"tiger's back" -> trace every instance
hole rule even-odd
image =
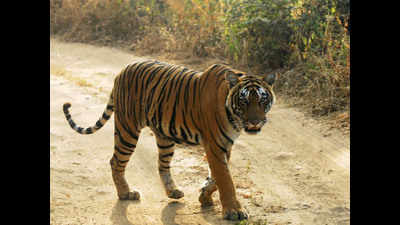
[[[115,84],[113,93],[115,112],[120,117],[125,117],[127,123],[129,120],[130,128],[137,131],[146,126],[150,127],[153,131],[162,137],[168,138],[178,143],[185,143],[193,145],[200,144],[201,133],[199,127],[194,120],[199,117],[196,103],[200,103],[199,94],[199,82],[202,73],[185,68],[181,66],[172,65],[156,61],[145,61],[143,62],[138,62],[128,65],[115,79]]]

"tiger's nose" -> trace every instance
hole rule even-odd
[[[260,120],[249,120],[249,125],[250,125],[254,127],[256,127],[260,126],[262,121]]]
[[[251,119],[248,121],[248,125],[255,127],[260,127],[267,122],[267,118],[262,119],[264,120],[256,119]]]

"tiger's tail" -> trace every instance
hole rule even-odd
[[[94,126],[88,127],[89,128],[84,128],[77,126],[75,122],[73,121],[69,112],[69,108],[71,107],[71,103],[68,102],[63,104],[63,111],[68,122],[72,129],[81,134],[92,134],[94,133],[102,127],[110,118],[114,111],[114,108],[113,99],[111,95],[110,98],[104,111],[102,115],[97,121]]]

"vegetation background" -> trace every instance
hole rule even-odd
[[[216,58],[229,63],[232,67],[239,68],[254,74],[261,73],[278,72],[279,76],[274,90],[283,101],[295,106],[299,106],[314,117],[329,118],[333,126],[343,128],[348,132],[349,125],[350,83],[350,0],[50,0],[50,33],[64,40],[120,47],[133,51],[137,54],[168,54],[172,57],[190,57],[199,59]]]

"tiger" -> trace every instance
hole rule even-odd
[[[170,172],[170,164],[174,154],[175,144],[201,145],[204,149],[209,168],[209,174],[200,190],[199,200],[202,208],[213,205],[212,193],[219,191],[223,218],[229,220],[243,220],[248,218],[248,214],[241,205],[236,196],[236,191],[228,165],[230,159],[232,146],[242,130],[249,134],[258,134],[267,121],[266,116],[275,101],[273,86],[276,79],[276,74],[260,75],[252,75],[232,68],[224,64],[213,64],[202,72],[194,71],[183,66],[170,64],[154,60],[144,60],[131,63],[121,70],[114,80],[114,84],[106,107],[102,115],[93,126],[86,128],[79,127],[72,119],[69,110],[71,103],[64,103],[63,109],[66,119],[72,129],[81,134],[92,134],[99,130],[110,118],[114,112],[114,152],[109,162],[111,167],[112,177],[118,196],[120,200],[140,200],[140,191],[130,189],[125,177],[125,169],[136,147],[142,127],[149,127],[154,134],[158,150],[158,172],[167,196],[173,199],[178,199],[184,197],[184,193],[177,187]]]

